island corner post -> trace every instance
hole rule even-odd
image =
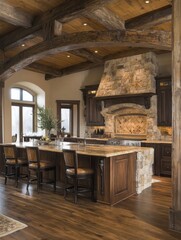
[[[173,133],[172,156],[172,204],[170,210],[169,223],[170,229],[181,232],[181,58],[180,60],[181,54],[181,30],[180,26],[181,16],[181,0],[173,0],[173,22],[172,26],[173,32],[173,41],[172,64],[172,111]]]
[[[3,94],[4,82],[0,81],[0,143],[4,142],[3,141]]]

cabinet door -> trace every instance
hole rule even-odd
[[[89,85],[91,86],[87,86],[83,89],[80,90],[83,92],[83,97],[85,105],[85,112],[86,122],[87,126],[104,126],[104,119],[102,115],[101,114],[102,109],[101,102],[101,101],[96,99],[96,94],[98,87],[98,85]]]
[[[86,119],[87,125],[104,125],[104,121],[103,117],[100,112],[101,112],[101,102],[96,100],[95,95],[87,95],[86,108]]]
[[[158,126],[171,126],[172,124],[172,101],[171,82],[171,78],[160,78],[162,79],[157,79],[157,110],[158,122]]]
[[[160,170],[160,175],[169,176],[171,176],[171,144],[160,144],[160,167],[161,165]]]

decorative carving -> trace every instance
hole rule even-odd
[[[104,196],[104,159],[100,159],[99,162],[100,176],[100,190],[102,191],[100,191],[102,196],[103,194]]]
[[[128,115],[127,114],[125,115],[119,115],[115,117],[115,134],[128,135],[145,135],[146,137],[147,131],[147,116],[145,115],[141,115],[137,114],[131,115],[132,114]]]

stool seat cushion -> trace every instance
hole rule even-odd
[[[7,165],[16,165],[16,160],[14,159],[7,159],[6,162]],[[27,160],[23,159],[17,159],[17,164],[20,165],[28,164]]]
[[[87,168],[77,168],[77,175],[90,175],[94,174],[94,173],[93,169]],[[73,168],[68,168],[70,169],[66,169],[66,173],[70,175],[75,175],[75,169]]]
[[[50,163],[46,162],[40,162],[40,169],[52,168],[51,167],[53,168],[54,167],[56,167]],[[38,168],[38,164],[36,163],[30,163],[29,166],[30,169],[37,169]]]

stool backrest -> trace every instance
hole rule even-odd
[[[16,165],[17,163],[17,150],[16,145],[8,144],[4,145],[3,146],[4,157],[5,161],[9,160],[8,161],[14,160],[13,161],[15,160]]]
[[[38,147],[26,147],[27,158],[28,160],[28,164],[35,163],[33,164],[37,164],[38,169],[40,166],[40,162],[39,151]]]
[[[75,170],[75,174],[77,174],[78,163],[78,159],[77,154],[75,150],[70,150],[64,149],[63,152],[63,154],[65,166],[66,169],[70,168],[74,168]]]

